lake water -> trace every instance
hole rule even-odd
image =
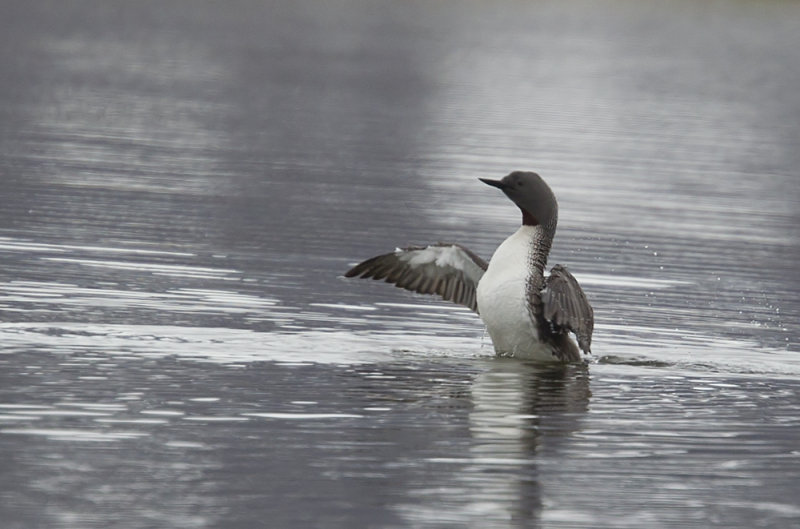
[[[280,2],[6,2],[0,10],[0,514],[3,529],[336,527],[401,528],[797,527],[800,523],[800,273],[800,4],[792,2],[379,2],[355,0]],[[341,278],[351,264],[403,244],[460,241],[485,258],[520,222],[514,206],[476,177],[498,178],[515,169],[537,170],[560,198],[560,226],[549,264],[564,263],[578,276],[596,311],[593,357],[586,366],[543,367],[495,357],[479,319],[464,309],[368,281]]]

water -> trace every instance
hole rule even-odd
[[[0,313],[0,517],[4,528],[285,527],[792,527],[800,523],[800,472],[798,259],[800,255],[800,95],[800,7],[792,3],[346,2],[5,3],[0,21]],[[519,221],[512,205],[475,179],[501,176],[514,169],[537,169],[561,201],[560,226],[550,263],[565,263],[578,276],[595,308],[594,355],[588,366],[543,367],[495,357],[478,319],[467,311],[368,281],[346,281],[340,276],[355,261],[407,244],[453,239],[487,257]]]

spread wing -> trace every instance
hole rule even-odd
[[[546,280],[544,288],[541,292],[541,297],[544,317],[555,328],[573,332],[577,337],[579,346],[584,352],[589,353],[594,322],[592,309],[583,291],[574,276],[562,265],[557,265],[552,268],[549,276]]]
[[[398,248],[394,252],[374,257],[355,266],[346,273],[344,277],[356,277],[382,279],[399,287],[420,293],[440,295],[443,299],[468,307],[477,313],[476,290],[477,284],[488,266],[486,262],[469,250],[457,244],[439,243],[434,245],[403,248]]]

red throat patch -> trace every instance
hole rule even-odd
[[[541,223],[532,215],[526,211],[521,209],[522,213],[522,221],[523,225],[532,226],[536,226]]]

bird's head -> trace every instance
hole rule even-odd
[[[550,188],[538,174],[533,172],[514,171],[501,179],[497,180],[479,178],[482,182],[502,190],[508,198],[512,200],[520,209],[523,215],[523,224],[532,226],[541,225],[554,228],[557,221],[558,209],[556,198]]]

